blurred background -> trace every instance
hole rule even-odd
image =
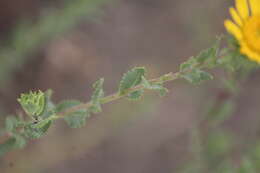
[[[228,17],[228,7],[232,4],[232,0],[202,0],[198,1],[190,0],[71,0],[0,0],[0,105],[1,119],[3,123],[5,115],[14,114],[22,110],[16,100],[20,93],[38,89],[45,90],[50,88],[54,90],[53,98],[56,102],[66,99],[78,99],[82,101],[88,101],[92,91],[91,85],[99,78],[105,77],[105,90],[108,95],[116,90],[121,77],[124,72],[135,66],[145,66],[148,70],[148,77],[157,77],[165,73],[177,71],[179,64],[191,56],[198,54],[200,50],[211,46],[217,35],[224,33],[223,20]],[[26,148],[8,153],[5,157],[0,160],[0,173],[81,173],[85,172],[98,173],[155,173],[200,172],[201,167],[207,167],[206,172],[213,172],[228,166],[234,166],[239,165],[249,144],[257,147],[259,132],[259,88],[260,84],[259,73],[255,72],[243,83],[239,94],[234,97],[223,87],[220,79],[205,83],[201,86],[192,86],[183,81],[178,81],[167,85],[170,91],[168,95],[158,100],[158,94],[147,92],[139,102],[134,102],[124,99],[105,105],[103,113],[91,117],[84,128],[70,129],[63,121],[59,121],[52,126],[47,135],[38,140],[32,140]],[[200,119],[209,114],[232,115],[219,125],[209,128],[204,122],[201,129],[196,128]],[[213,104],[214,110],[208,111]]]

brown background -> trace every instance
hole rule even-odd
[[[189,57],[210,46],[217,35],[224,33],[223,20],[228,16],[227,11],[231,1],[219,0],[119,0],[110,2],[102,8],[102,14],[95,20],[84,20],[68,32],[48,42],[45,46],[41,47],[33,54],[33,58],[21,69],[15,72],[9,85],[1,90],[1,106],[4,112],[13,113],[20,109],[16,99],[21,92],[25,92],[31,89],[54,89],[54,101],[73,98],[87,101],[91,94],[91,84],[100,77],[104,77],[106,93],[111,93],[117,89],[117,84],[125,71],[135,66],[145,66],[148,70],[148,76],[156,77],[164,73],[178,71],[178,65]],[[194,121],[201,115],[210,99],[214,98],[219,90],[219,83],[214,81],[206,83],[200,87],[194,87],[182,81],[178,81],[167,85],[171,92],[167,96],[159,99],[156,94],[148,92],[144,98],[137,103],[126,100],[121,100],[111,104],[105,105],[103,113],[95,116],[88,121],[86,127],[78,129],[69,129],[63,121],[56,122],[46,136],[38,140],[32,140],[25,149],[8,153],[0,162],[0,173],[64,173],[68,172],[115,173],[173,173],[181,163],[189,158],[189,132]],[[242,136],[255,135],[255,128],[259,124],[257,120],[260,80],[255,73],[243,86],[242,92],[238,99],[238,109],[235,117],[229,121],[230,128]],[[42,11],[50,7],[62,5],[62,1],[56,1],[10,0],[0,0],[0,34],[3,39],[9,38],[10,32],[17,22],[26,18],[34,19]]]

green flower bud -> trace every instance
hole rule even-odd
[[[19,97],[18,101],[21,105],[24,110],[28,115],[33,117],[38,116],[43,112],[45,105],[45,96],[43,92],[39,90],[37,93],[37,91],[35,92],[30,91],[28,94],[21,94],[20,99]]]

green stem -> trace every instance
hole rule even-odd
[[[146,88],[141,84],[131,88],[123,94],[121,94],[118,92],[115,93],[104,97],[100,99],[101,104],[105,104],[119,99],[122,98],[135,91],[137,91]],[[161,84],[178,79],[179,78],[181,73],[179,72],[175,73],[170,73],[163,75],[160,77],[148,80],[150,83],[155,84]],[[91,108],[92,104],[90,100],[89,102],[78,105],[70,108],[63,112],[57,113],[55,116],[57,117],[54,119],[59,119],[64,117],[65,116],[77,111],[78,110]]]

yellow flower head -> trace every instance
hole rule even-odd
[[[260,0],[235,0],[236,9],[232,7],[230,9],[230,13],[232,18],[234,22],[230,20],[225,20],[225,26],[228,32],[234,36],[237,40],[239,42],[240,48],[240,52],[245,55],[250,59],[259,63],[260,63]]]

